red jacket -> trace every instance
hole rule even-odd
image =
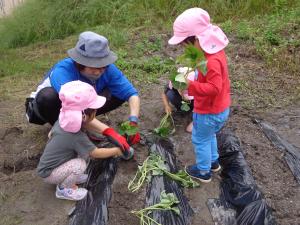
[[[190,81],[188,88],[188,95],[194,96],[194,112],[201,114],[217,114],[222,112],[229,107],[231,102],[230,95],[230,83],[229,79],[227,62],[226,57],[224,50],[223,50],[213,54],[205,54],[207,61],[207,72],[204,76],[199,69],[198,72],[198,77],[196,81]]]

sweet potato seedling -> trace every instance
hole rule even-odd
[[[125,121],[127,122],[124,122],[119,125],[119,129],[118,130],[121,135],[125,135],[129,136],[134,135],[138,132],[138,128],[136,126],[132,126],[129,121]]]
[[[171,73],[170,77],[168,78],[171,80],[173,87],[179,90],[183,90],[187,89],[187,85],[186,80],[189,73],[198,69],[202,72],[201,73],[205,75],[207,71],[207,61],[204,56],[204,53],[195,47],[191,44],[189,44],[185,49],[184,53],[178,57],[176,61],[180,64],[181,64],[188,68],[185,73]],[[185,101],[182,102],[186,102],[182,104],[181,110],[186,111],[190,111],[189,102]]]
[[[157,222],[152,218],[150,217],[153,212],[158,210],[162,211],[166,211],[168,210],[172,211],[178,215],[180,215],[180,212],[178,207],[176,206],[179,202],[178,198],[176,197],[174,193],[167,193],[164,191],[162,191],[160,197],[160,202],[154,205],[145,208],[138,211],[130,211],[140,219],[140,225],[153,225],[151,224],[161,225],[161,224]]]
[[[161,120],[159,125],[160,126],[154,129],[154,133],[162,137],[166,137],[174,133],[175,131],[175,126],[174,121],[172,115],[167,113]]]
[[[170,76],[170,80],[171,80],[173,85],[175,88],[180,87],[184,87],[184,84],[186,84],[186,80],[187,76],[189,73],[198,69],[200,70],[202,74],[206,74],[207,70],[207,61],[205,58],[204,53],[195,47],[191,44],[189,44],[185,49],[184,53],[176,58],[177,63],[181,64],[186,67],[188,67],[188,69],[183,75],[182,73],[176,74],[172,73]],[[181,89],[183,88],[178,88]]]
[[[164,174],[170,178],[178,182],[184,187],[192,188],[197,187],[200,185],[192,179],[185,171],[181,170],[180,170],[176,173],[171,173],[168,168],[166,163],[162,158],[160,155],[155,154],[151,153],[146,159],[141,166],[138,166],[138,170],[136,173],[135,177],[130,181],[128,185],[128,189],[133,192],[138,191],[145,181],[150,181],[151,177],[151,176],[164,175]]]
[[[182,103],[180,109],[183,111],[188,112],[190,109],[190,104],[192,103],[185,101],[180,102]]]

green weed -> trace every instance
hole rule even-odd
[[[158,78],[167,73],[174,67],[174,63],[169,60],[164,59],[159,56],[145,57],[137,59],[138,58],[133,58],[125,56],[126,57],[119,57],[118,61],[116,63],[121,70],[132,80],[140,81],[148,83],[156,82]]]
[[[77,33],[90,27],[105,26],[105,30],[123,29],[130,28],[140,29],[142,27],[162,28],[166,25],[170,26],[175,17],[184,10],[191,7],[201,7],[207,10],[210,14],[214,22],[223,22],[229,19],[236,18],[248,18],[258,14],[264,14],[267,12],[276,12],[288,7],[294,7],[296,0],[249,0],[229,1],[217,0],[213,1],[195,0],[186,1],[182,0],[154,0],[150,1],[130,0],[118,0],[114,1],[106,0],[67,0],[63,1],[59,0],[27,0],[23,6],[16,9],[13,16],[1,19],[0,34],[2,39],[0,47],[15,47],[24,46],[33,43],[61,38]]]
[[[249,22],[245,21],[240,22],[237,26],[236,31],[236,33],[238,38],[244,40],[251,40],[254,36],[254,29],[250,26]]]

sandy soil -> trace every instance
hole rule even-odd
[[[43,183],[36,175],[34,170],[44,147],[49,126],[37,126],[28,124],[24,116],[23,102],[15,101],[1,101],[0,118],[3,122],[0,127],[0,223],[5,225],[20,224],[28,225],[35,224],[67,224],[69,210],[74,206],[72,202],[54,199],[54,187]],[[240,139],[247,162],[259,187],[263,193],[268,203],[274,209],[273,213],[279,225],[300,224],[300,189],[284,160],[282,155],[267,139],[257,125],[252,122],[252,117],[260,117],[273,124],[284,138],[296,146],[300,147],[299,138],[300,134],[299,105],[291,105],[287,107],[266,108],[258,113],[242,105],[248,106],[256,102],[258,107],[263,106],[263,100],[259,101],[249,93],[245,93],[241,90],[233,91],[233,105],[231,115],[226,127],[233,130]],[[136,151],[135,159],[129,162],[121,162],[113,185],[113,196],[109,206],[110,225],[118,224],[123,225],[129,224],[136,225],[140,223],[130,214],[130,210],[142,208],[144,204],[145,194],[144,188],[135,194],[129,193],[126,186],[135,173],[138,166],[147,156],[147,148],[140,144],[135,147]],[[162,104],[158,90],[162,90],[167,77],[161,79],[160,84],[147,85],[137,84],[140,89],[142,100],[140,129],[144,131],[155,128],[158,124],[163,114]],[[186,189],[185,192],[195,213],[192,225],[198,225],[213,224],[206,202],[208,198],[217,198],[219,194],[219,175],[214,175],[212,182],[195,189]],[[243,80],[248,75],[245,71],[259,72],[265,74],[272,74],[264,65],[259,58],[250,56],[253,53],[243,54],[243,46],[240,46],[238,53],[231,48],[228,53],[231,64],[231,76]],[[171,138],[175,145],[177,157],[183,166],[194,162],[194,157],[190,134],[185,132],[185,126],[189,123],[190,116],[175,116],[176,124],[176,132]],[[128,107],[124,106],[100,119],[108,122],[113,126],[126,119]],[[263,77],[253,78],[250,85],[259,85],[268,79]],[[167,56],[172,56],[176,54],[177,50],[165,48],[163,54]],[[232,45],[236,47],[240,44],[234,41]],[[11,114],[11,108],[17,109]]]

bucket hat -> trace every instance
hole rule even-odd
[[[228,45],[229,41],[223,31],[217,26],[210,23],[210,17],[208,13],[204,10],[200,8],[190,8],[177,17],[173,25],[173,30],[174,34],[172,38],[167,42],[171,45],[175,45],[180,43],[186,38],[191,36],[195,36],[198,38],[200,46],[205,52],[209,54],[213,54],[223,49]]]
[[[82,111],[88,108],[97,109],[103,106],[106,101],[106,97],[98,96],[94,88],[90,84],[80,81],[72,81],[62,85],[59,93],[59,97],[62,103],[62,106],[60,110],[59,119],[59,123],[62,129],[68,132],[76,133],[81,129],[82,119]]]
[[[68,55],[76,62],[82,65],[95,68],[101,68],[113,63],[117,60],[117,55],[109,49],[108,41],[105,37],[90,31],[86,31],[79,35],[79,39],[75,47],[67,51]]]

